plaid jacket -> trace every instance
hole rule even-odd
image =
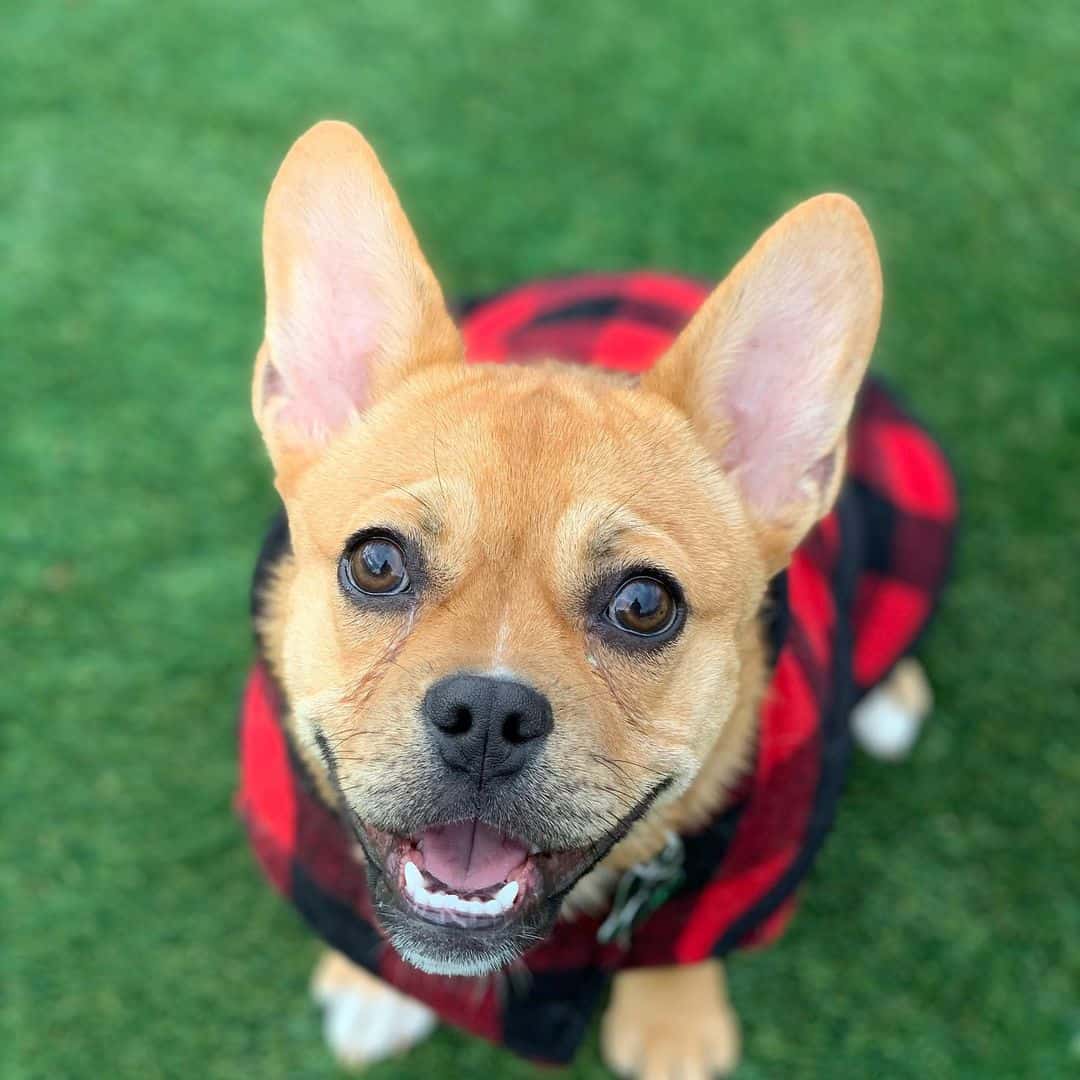
[[[790,918],[796,893],[832,824],[849,756],[851,708],[916,644],[948,574],[957,510],[954,481],[943,453],[877,380],[864,386],[852,425],[847,480],[836,506],[800,546],[788,570],[774,580],[766,616],[773,657],[771,683],[764,700],[755,762],[741,789],[702,832],[683,837],[682,885],[625,940],[602,942],[597,935],[604,917],[560,921],[551,938],[524,956],[525,971],[488,981],[428,976],[406,965],[385,942],[373,916],[364,870],[353,857],[350,831],[316,795],[281,725],[282,705],[277,688],[259,663],[251,672],[241,708],[239,805],[257,858],[271,882],[330,945],[438,1012],[445,1020],[536,1060],[569,1062],[613,971],[630,966],[691,963],[775,939]],[[469,357],[480,362],[549,355],[634,373],[645,369],[670,342],[708,293],[700,283],[659,273],[580,276],[529,284],[460,308]],[[289,545],[282,518],[265,544],[255,583]]]

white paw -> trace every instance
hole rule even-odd
[[[854,736],[863,749],[874,757],[885,760],[898,760],[908,756],[922,727],[922,717],[902,706],[885,689],[877,689],[869,694],[853,711],[851,724]]]
[[[437,1016],[425,1006],[387,987],[380,987],[375,994],[349,986],[321,987],[313,988],[313,997],[323,1010],[324,1035],[331,1050],[341,1064],[353,1068],[367,1065],[411,1048],[429,1035],[437,1025]]]

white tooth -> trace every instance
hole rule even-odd
[[[425,887],[421,873],[413,863],[408,862],[404,870],[406,890],[413,901],[419,906],[437,910],[445,910],[461,915],[484,916],[496,916],[508,910],[518,895],[520,885],[515,881],[504,884],[495,896],[485,900],[468,899],[451,892],[430,891]]]
[[[411,861],[405,863],[404,873],[406,888],[410,895],[417,897],[422,893],[426,892],[419,869]]]
[[[505,884],[496,894],[492,901],[497,905],[499,911],[508,909],[513,903],[519,891],[519,883],[516,881],[512,881]]]

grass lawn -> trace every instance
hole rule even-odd
[[[333,1077],[304,987],[317,945],[259,878],[230,809],[235,705],[251,647],[244,595],[256,544],[274,499],[248,407],[248,377],[261,326],[260,211],[271,176],[292,138],[318,117],[350,118],[375,142],[451,294],[574,269],[662,267],[718,278],[764,226],[801,197],[836,188],[860,199],[878,235],[886,276],[886,315],[877,358],[951,448],[965,489],[966,524],[957,580],[924,653],[940,699],[934,720],[911,761],[896,768],[858,759],[838,826],[784,944],[731,965],[748,1051],[739,1078],[1080,1077],[1080,18],[1074,0],[940,4],[596,2],[329,3],[40,0],[6,7],[0,39],[0,461],[4,579],[0,592],[2,883],[2,1077]],[[372,1078],[547,1075],[449,1031]],[[602,1075],[594,1043],[572,1070],[578,1078]]]

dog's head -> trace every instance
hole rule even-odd
[[[281,667],[298,737],[317,753],[367,854],[379,917],[401,955],[429,972],[476,973],[502,966],[547,932],[567,891],[634,827],[688,790],[730,722],[767,582],[833,501],[842,474],[845,427],[877,333],[881,276],[870,230],[852,201],[832,194],[802,204],[770,229],[713,294],[667,354],[636,384],[565,366],[465,365],[462,342],[390,184],[367,143],[347,125],[324,123],[298,140],[274,180],[265,218],[266,333],[255,371],[253,405],[288,513],[294,555],[280,617]]]

